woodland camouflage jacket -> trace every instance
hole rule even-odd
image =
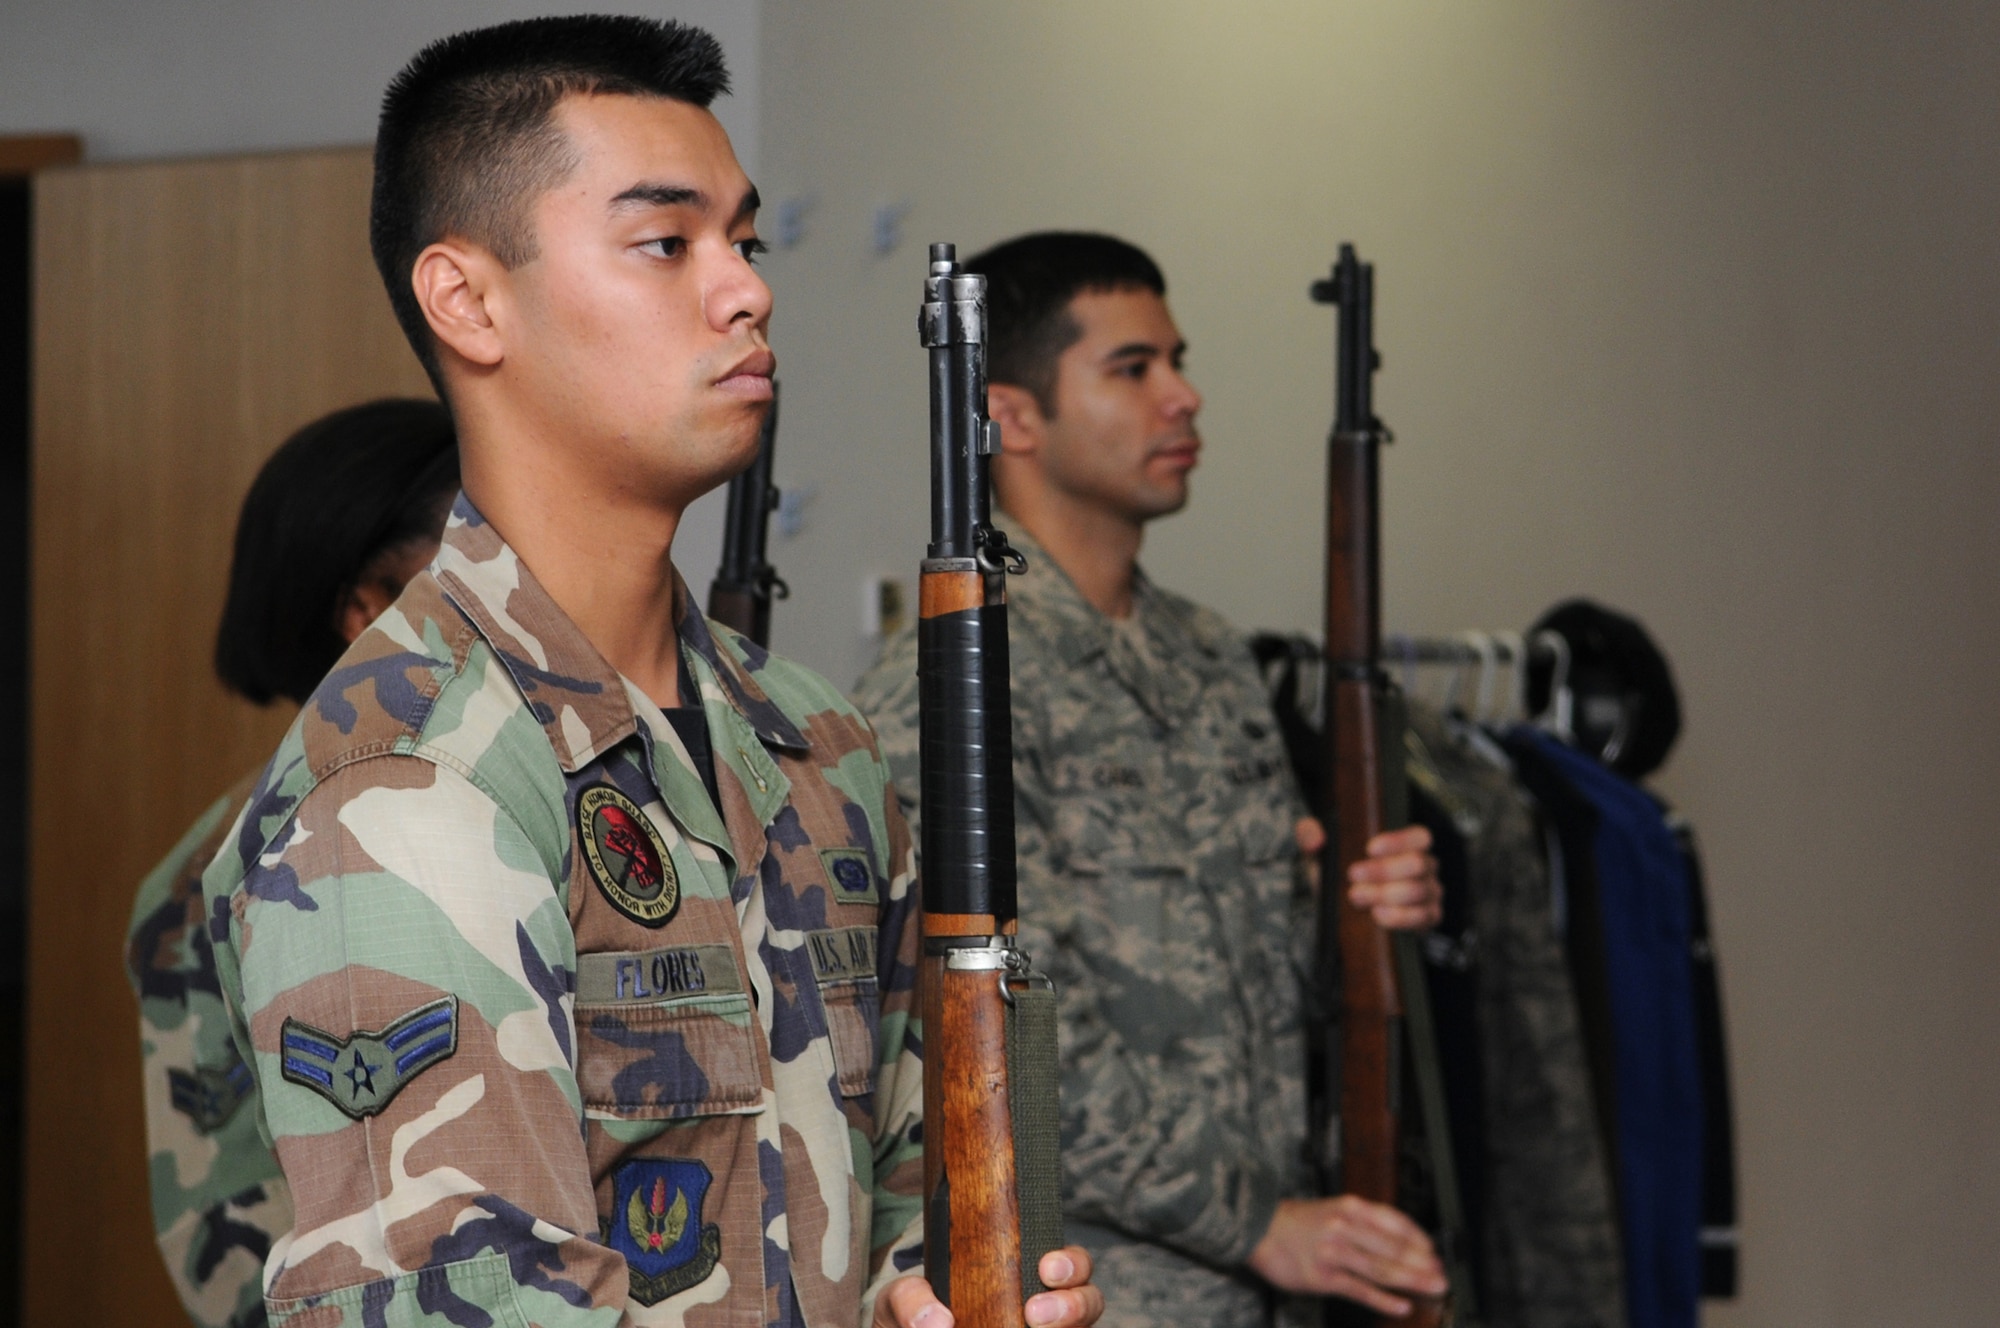
[[[1033,539],[1014,534],[1030,566],[1008,582],[1022,945],[1054,981],[1060,997],[1064,1202],[1069,1237],[1091,1250],[1108,1308],[1100,1325],[1259,1326],[1270,1316],[1267,1288],[1243,1267],[1282,1199],[1305,1189],[1300,966],[1310,910],[1296,870],[1295,822],[1304,812],[1263,683],[1242,635],[1217,615],[1140,578],[1132,619],[1119,624],[1097,611]],[[876,727],[914,821],[919,739],[914,633],[903,634],[858,686],[857,699]]]
[[[261,1275],[270,1246],[292,1226],[290,1191],[259,1131],[256,1083],[234,1044],[203,916],[201,878],[251,791],[249,776],[212,805],[140,885],[128,931],[126,969],[139,1000],[150,1188],[157,1238],[171,1280],[191,1320],[202,1328],[243,1328],[265,1322]]]
[[[350,650],[301,713],[204,882],[217,961],[297,1210],[296,1228],[273,1249],[265,1286],[274,1323],[856,1325],[888,1279],[920,1263],[921,1067],[912,1007],[917,934],[910,840],[868,727],[823,679],[706,624],[678,585],[679,633],[706,718],[721,814],[686,747],[656,706],[602,660],[478,511],[461,497],[436,562]]]

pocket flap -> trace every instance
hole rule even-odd
[[[578,1083],[587,1115],[623,1119],[670,1119],[759,1110],[763,1099],[755,1014],[732,948],[723,943],[580,955],[577,982]]]
[[[879,996],[876,959],[878,932],[875,925],[808,931],[807,948],[825,1014],[839,1090],[843,1096],[862,1096],[874,1090],[879,1048]]]

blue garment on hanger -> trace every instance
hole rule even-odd
[[[1660,806],[1649,794],[1594,759],[1537,730],[1520,730],[1515,737],[1529,740],[1599,812],[1595,849],[1615,1064],[1617,1187],[1631,1328],[1695,1328],[1701,1287],[1700,1231],[1703,1176],[1703,1103],[1691,961],[1692,923],[1686,862]]]

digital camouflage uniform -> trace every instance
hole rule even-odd
[[[256,1082],[235,1048],[203,917],[201,877],[249,795],[253,780],[249,776],[211,806],[139,887],[128,932],[126,964],[139,1003],[151,1197],[158,1243],[177,1293],[192,1320],[205,1328],[244,1328],[265,1323],[261,1273],[272,1243],[292,1226],[291,1195],[270,1149],[259,1133]]]
[[[1060,992],[1064,1195],[1068,1237],[1090,1249],[1107,1304],[1104,1325],[1259,1325],[1269,1320],[1268,1290],[1244,1266],[1282,1198],[1306,1191],[1300,971],[1310,909],[1296,875],[1295,821],[1304,814],[1264,685],[1243,638],[1218,616],[1140,579],[1129,626],[1100,615],[1033,540],[1014,535],[1030,566],[1009,585],[1022,942]],[[893,639],[857,691],[879,733],[907,811],[916,816],[918,718],[914,633]]]
[[[205,881],[213,938],[240,1045],[252,1049],[267,1124],[299,1208],[296,1228],[275,1246],[265,1280],[273,1323],[852,1325],[890,1278],[920,1264],[921,1062],[912,1009],[916,943],[911,844],[868,727],[825,681],[736,637],[714,634],[676,583],[679,633],[714,753],[720,815],[686,747],[657,707],[600,657],[493,529],[461,497],[436,561],[352,647],[302,711]]]

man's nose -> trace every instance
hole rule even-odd
[[[728,261],[711,286],[706,303],[710,323],[717,331],[726,331],[735,323],[747,321],[755,326],[768,321],[774,302],[771,290],[747,259],[730,247]]]

